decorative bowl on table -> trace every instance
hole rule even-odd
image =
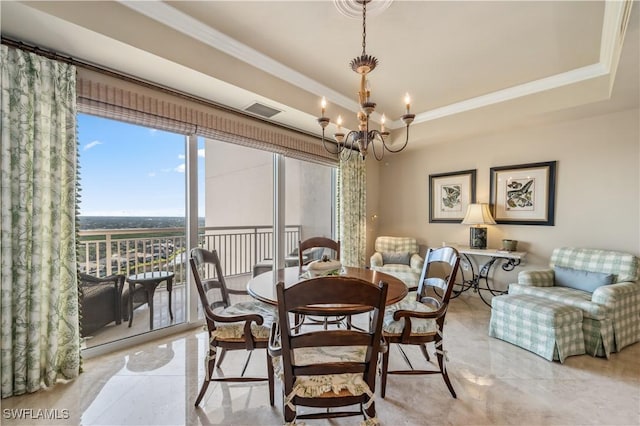
[[[339,260],[330,259],[328,256],[324,255],[321,259],[314,261],[310,262],[307,267],[307,272],[310,277],[315,277],[331,275],[337,275],[340,273],[342,266]]]

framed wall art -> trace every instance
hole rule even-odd
[[[490,168],[490,203],[493,216],[497,224],[516,224],[554,226],[555,189],[556,169],[556,161]]]
[[[466,213],[468,205],[475,202],[476,182],[476,169],[454,172],[429,175],[429,223],[460,223],[463,219]]]

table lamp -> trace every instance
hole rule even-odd
[[[488,204],[483,203],[481,204],[471,204],[469,205],[465,216],[462,222],[464,224],[475,225],[470,228],[470,241],[469,246],[473,249],[486,249],[487,245],[487,228],[480,225],[496,224],[489,210]]]

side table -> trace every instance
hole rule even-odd
[[[166,281],[166,287],[169,294],[169,312],[171,320],[173,320],[172,305],[172,288],[174,273],[163,271],[149,272],[132,275],[126,279],[129,285],[129,299],[128,303],[129,315],[129,327],[132,327],[133,317],[133,297],[136,290],[136,284],[140,284],[142,288],[137,290],[145,292],[146,297],[149,308],[149,320],[150,330],[153,330],[154,300],[155,291],[159,284]]]
[[[491,300],[486,300],[481,291],[489,291],[492,296],[503,294],[506,292],[492,288],[489,278],[491,269],[496,263],[501,263],[501,268],[505,271],[511,271],[521,264],[522,260],[525,259],[527,252],[515,251],[507,251],[495,249],[475,249],[468,247],[458,247],[457,250],[462,255],[461,262],[468,266],[471,270],[471,275],[470,279],[466,279],[461,265],[459,271],[462,277],[462,283],[456,284],[462,288],[458,290],[454,287],[452,297],[457,297],[462,293],[470,289],[479,294],[482,301],[491,308]],[[470,257],[471,256],[488,257],[487,261],[481,265],[478,263],[476,267]],[[481,286],[481,280],[484,280],[484,286]]]

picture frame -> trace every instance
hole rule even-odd
[[[510,166],[494,167],[490,168],[490,208],[496,223],[503,224],[555,226],[555,211],[556,161],[550,161]]]
[[[436,174],[429,174],[429,223],[461,223],[465,216],[469,204],[475,203],[476,199],[476,169]]]

